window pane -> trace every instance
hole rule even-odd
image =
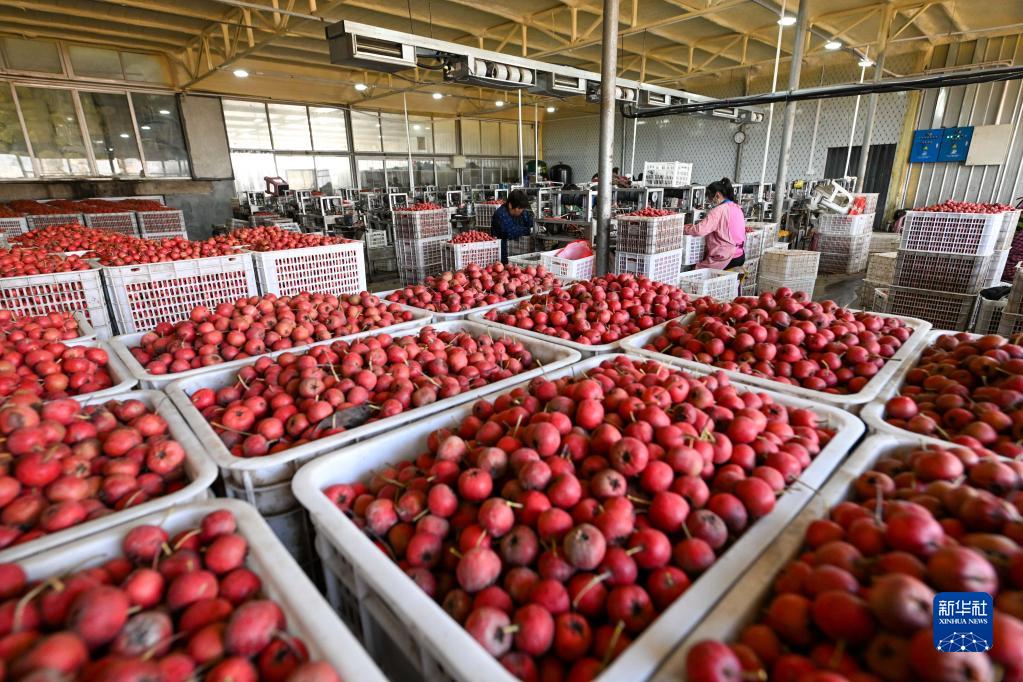
[[[518,146],[518,128],[517,123],[500,123],[501,147],[501,154],[507,156],[518,156],[519,151]]]
[[[68,50],[74,75],[120,80],[124,78],[119,55],[117,51],[78,45],[70,45]]]
[[[432,159],[414,159],[415,179],[416,186],[435,185],[434,167],[434,163]]]
[[[349,157],[345,156],[315,156],[316,174],[316,189],[327,194],[338,194],[342,189],[353,187],[351,176],[351,169]]]
[[[359,186],[364,189],[381,189],[385,187],[384,174],[384,167],[382,159],[357,159],[357,169],[359,180]]]
[[[482,182],[487,185],[501,183],[501,174],[500,163],[498,159],[482,159]]]
[[[308,155],[298,155],[276,154],[277,175],[283,178],[289,185],[290,189],[301,190],[313,190],[316,177],[314,156]]]
[[[264,178],[268,176],[277,176],[277,172],[274,155],[266,152],[231,152],[231,158],[234,171],[236,192],[265,190],[265,183]]]
[[[347,127],[344,109],[340,109],[320,107],[309,107],[309,112],[314,148],[321,151],[348,151]]]
[[[79,94],[85,116],[89,141],[92,146],[98,173],[102,175],[141,175],[142,167],[126,94],[88,92],[80,92]]]
[[[476,185],[482,184],[482,177],[480,169],[480,160],[476,159],[467,159],[466,164],[466,168],[462,170],[462,180],[463,184]]]
[[[354,146],[357,151],[382,151],[378,114],[374,112],[360,112],[354,110],[350,112]]]
[[[17,178],[34,176],[34,172],[9,84],[5,82],[0,82],[0,178]]]
[[[501,155],[500,132],[500,126],[499,122],[493,121],[480,121],[481,131],[481,154],[497,155]]]
[[[457,176],[456,172],[451,166],[451,160],[448,158],[435,158],[436,179],[436,183],[439,187],[445,187],[457,185]]]
[[[160,56],[128,52],[120,52],[124,70],[124,76],[126,80],[156,83],[165,83],[169,81],[164,60]]]
[[[231,148],[236,149],[272,149],[271,141],[265,106],[261,103],[223,99],[222,102],[226,128]]]
[[[433,138],[433,127],[431,118],[422,116],[409,116],[410,132],[413,153],[433,153],[434,149]]]
[[[456,154],[456,123],[455,119],[445,118],[434,118],[433,123],[434,151],[437,153],[448,154]]]
[[[405,120],[404,115],[400,114],[393,114],[383,113],[380,115],[381,121],[381,128],[384,144],[384,151],[391,153],[407,153],[408,149]]]
[[[408,163],[407,159],[386,159],[386,171],[388,188],[409,188]]]
[[[28,130],[29,138],[43,175],[90,175],[91,171],[72,99],[72,93],[64,90],[18,86],[17,95]]]
[[[63,68],[61,62],[57,45],[51,42],[8,37],[3,39],[3,45],[9,69],[51,73],[63,73]]]
[[[502,176],[504,182],[515,183],[522,183],[522,178],[521,173],[518,169],[517,159],[508,159],[503,161],[502,166]]]
[[[461,119],[462,148],[462,154],[473,155],[481,154],[480,128],[478,120],[468,119]]]
[[[268,108],[273,144],[273,148],[277,150],[311,150],[310,132],[306,110],[304,106],[296,105],[268,104]]]
[[[178,110],[174,96],[167,95],[134,93],[131,95],[146,163],[145,175],[157,177],[186,177],[190,175],[188,156],[178,115]]]

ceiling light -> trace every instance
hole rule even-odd
[[[796,17],[791,15],[784,15],[776,22],[782,26],[791,26],[797,23]]]
[[[121,138],[128,139],[131,137],[130,134],[126,133],[122,133],[119,135]]]
[[[161,109],[158,113],[162,115],[168,115],[171,113],[170,111],[165,109]]]
[[[547,113],[553,113],[557,110],[555,106],[547,106],[546,109]]]
[[[431,95],[433,99],[438,100],[442,99],[444,97],[443,93],[435,92]]]
[[[142,125],[144,126],[140,126],[140,129],[146,131],[151,130],[151,126],[147,125]]]
[[[421,130],[421,125],[417,124],[416,124],[412,126],[414,130]]]
[[[356,91],[362,92],[368,89],[367,85],[363,83],[355,83],[354,87]]]
[[[74,121],[74,118],[69,116],[70,117],[66,117],[67,119],[67,121],[72,122]]]
[[[499,107],[499,108],[504,106],[505,104],[506,103],[502,100],[497,100],[495,103],[496,106]]]
[[[824,45],[825,49],[833,51],[838,50],[842,47],[842,42],[836,39],[832,39]]]
[[[876,63],[868,57],[864,57],[859,60],[858,65],[863,68],[866,68],[874,65]]]
[[[239,78],[245,78],[249,76],[249,74],[246,70],[242,69],[236,69],[233,71],[233,75]]]

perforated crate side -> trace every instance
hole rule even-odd
[[[680,162],[644,162],[644,183],[648,186],[678,187],[691,184],[691,180],[693,164]]]
[[[395,252],[399,270],[431,270],[431,275],[443,271],[444,248],[447,238],[441,237],[423,240],[404,240],[400,239],[395,241]]]
[[[865,279],[885,284],[890,284],[893,278],[895,265],[898,254],[897,252],[887,252],[883,253],[874,253],[869,256]]]
[[[997,326],[997,333],[1002,336],[1010,338],[1018,334],[1023,333],[1023,315],[1016,313],[1003,312]]]
[[[1019,313],[1023,312],[1023,269],[1017,267],[1014,271],[1014,274],[1005,312],[1014,313]]]
[[[820,253],[815,251],[795,250],[782,250],[773,248],[766,251],[761,258],[760,274],[774,280],[779,280],[803,278],[816,278],[819,263]]]
[[[1010,251],[1006,250],[996,252],[985,260],[985,268],[981,280],[982,288],[997,286],[1002,280],[1002,276],[1007,266]]]
[[[984,285],[982,277],[988,267],[988,256],[970,256],[910,251],[899,251],[892,281],[894,285],[898,286],[966,294],[976,294]]]
[[[1003,213],[1003,221],[996,250],[1006,250],[1011,248],[1012,244],[1019,222],[1021,211],[1017,210],[1007,211]]]
[[[475,225],[477,229],[485,229],[489,230],[494,214],[501,204],[477,203],[474,206],[474,211]]]
[[[108,311],[99,268],[87,270],[16,277],[0,278],[0,308],[10,310],[19,315],[42,315],[51,312],[82,312],[89,324],[93,327],[98,338],[105,339],[113,335],[113,329]]]
[[[979,334],[1000,334],[1000,325],[1006,304],[1006,299],[992,300],[981,297],[978,302],[976,319],[973,326],[973,332]]]
[[[896,251],[900,248],[902,236],[898,233],[888,233],[872,232],[870,240],[870,253],[892,252]]]
[[[129,236],[138,236],[138,231],[135,212],[119,212],[117,213],[85,213],[84,216],[86,226],[91,228],[105,230]]]
[[[595,256],[590,256],[580,259],[570,259],[558,257],[555,251],[541,253],[542,264],[555,276],[562,280],[588,280],[594,276]]]
[[[188,318],[190,311],[198,305],[212,307],[223,302],[233,302],[239,298],[257,295],[258,290],[253,261],[249,254],[238,254],[170,262],[103,268],[104,285],[119,333],[123,334],[151,330],[161,322],[176,322]]]
[[[753,258],[754,259],[759,258],[763,252],[765,241],[765,233],[763,229],[756,229],[746,233],[743,248],[744,254],[747,259]]]
[[[944,292],[896,286],[892,286],[889,290],[887,313],[919,318],[931,322],[935,329],[965,331],[970,326],[977,301],[977,295]]]
[[[255,265],[261,292],[289,296],[305,291],[330,293],[335,295],[354,294],[365,291],[367,285],[365,256],[362,242],[348,243],[269,252],[251,252]]]
[[[875,218],[873,213],[853,215],[825,214],[818,216],[818,232],[824,235],[843,235],[848,236],[869,235]]]
[[[31,216],[26,216],[27,225],[29,230],[33,230],[55,225],[71,224],[75,223],[80,224],[84,224],[82,214],[77,213],[71,214],[47,214]]]
[[[683,248],[685,220],[683,214],[666,216],[618,216],[617,221],[617,248],[626,252],[651,254],[677,250]]]
[[[832,235],[823,234],[818,235],[817,250],[823,253],[842,254],[858,256],[862,254],[865,259],[869,254],[869,234],[864,234],[856,236]]]
[[[392,212],[395,239],[411,240],[426,239],[440,237],[450,237],[452,228],[449,214],[445,208],[432,210],[416,211],[408,211],[398,210]]]
[[[818,272],[822,274],[853,274],[866,271],[867,263],[867,253],[863,252],[858,254],[846,254],[826,253],[822,253],[819,262]]]
[[[526,236],[516,239],[512,239],[508,240],[508,256],[528,254],[535,251],[535,242],[532,236]]]
[[[26,218],[22,217],[0,217],[0,234],[4,239],[4,245],[7,246],[7,239],[24,234],[28,229]]]
[[[905,217],[900,249],[969,255],[990,255],[995,248],[1004,223],[1003,214],[985,214],[908,211]]]
[[[169,210],[165,211],[151,211],[137,212],[139,235],[147,239],[160,239],[178,236],[187,237],[187,232],[183,212],[179,210]]]
[[[500,260],[500,240],[495,240],[467,243],[457,243],[445,242],[443,254],[443,266],[445,270],[459,270],[473,263],[484,267]]]
[[[628,272],[661,282],[676,285],[683,263],[683,253],[681,250],[659,254],[633,254],[620,251],[616,252],[615,265],[615,273],[621,273]]]
[[[739,284],[738,279],[740,273],[734,272],[703,268],[683,273],[679,276],[677,286],[684,291],[696,296],[709,296],[722,300],[731,300],[737,296]]]
[[[694,265],[702,261],[704,257],[706,248],[705,241],[705,237],[686,235],[683,241],[683,265]]]

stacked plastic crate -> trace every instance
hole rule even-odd
[[[997,333],[1003,336],[1009,337],[1023,332],[1023,270],[1017,265],[1009,294],[1002,311]]]
[[[680,162],[645,162],[643,178],[647,187],[682,187],[691,184],[693,164]]]
[[[395,209],[392,213],[394,226],[395,248],[399,277],[403,285],[421,283],[429,276],[441,273],[444,268],[444,256],[445,244],[452,236],[451,221],[446,208],[439,207],[434,209],[419,210]]]
[[[962,213],[930,211],[908,211],[905,217],[901,241],[888,300],[888,313],[921,318],[931,322],[936,329],[963,330],[970,328],[980,289],[985,287],[984,279],[1004,226],[1004,214]]]
[[[792,250],[778,248],[766,249],[760,260],[758,276],[758,290],[771,292],[783,287],[813,295],[821,253],[816,251]]]
[[[615,273],[629,272],[662,282],[676,284],[686,258],[684,229],[685,225],[685,214],[669,213],[662,215],[641,215],[637,213],[621,214],[617,219],[618,239],[615,260]]]
[[[861,272],[866,268],[869,251],[870,239],[874,217],[873,213],[855,215],[821,214],[818,219],[817,250],[821,251],[820,264],[820,272],[832,274],[836,273],[847,274]]]
[[[1020,216],[1021,210],[1012,210],[1002,213],[1003,220],[994,252],[987,262],[987,266],[981,280],[985,287],[997,286],[1001,282],[1016,232]]]
[[[858,293],[858,307],[867,310],[883,312],[882,303],[886,299],[887,291],[892,282],[898,252],[891,252],[871,254],[868,260],[866,274]]]
[[[870,236],[869,254],[881,253],[885,253],[897,251],[901,243],[901,234],[895,233],[872,232]]]
[[[739,276],[740,292],[744,295],[755,295],[756,291],[760,259],[765,249],[773,246],[776,237],[777,223],[753,222],[747,222],[744,247],[745,261],[743,265],[735,269]]]

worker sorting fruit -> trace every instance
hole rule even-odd
[[[494,213],[491,223],[491,234],[501,240],[501,263],[508,263],[508,240],[522,237],[530,234],[534,225],[533,217],[529,209],[529,199],[522,190],[512,190],[505,201]]]
[[[744,245],[746,232],[744,214],[737,202],[732,184],[728,178],[707,185],[706,192],[707,203],[712,207],[698,224],[685,226],[685,234],[693,236],[705,236],[705,254],[703,260],[696,266],[701,268],[728,269],[743,265],[745,261]]]

